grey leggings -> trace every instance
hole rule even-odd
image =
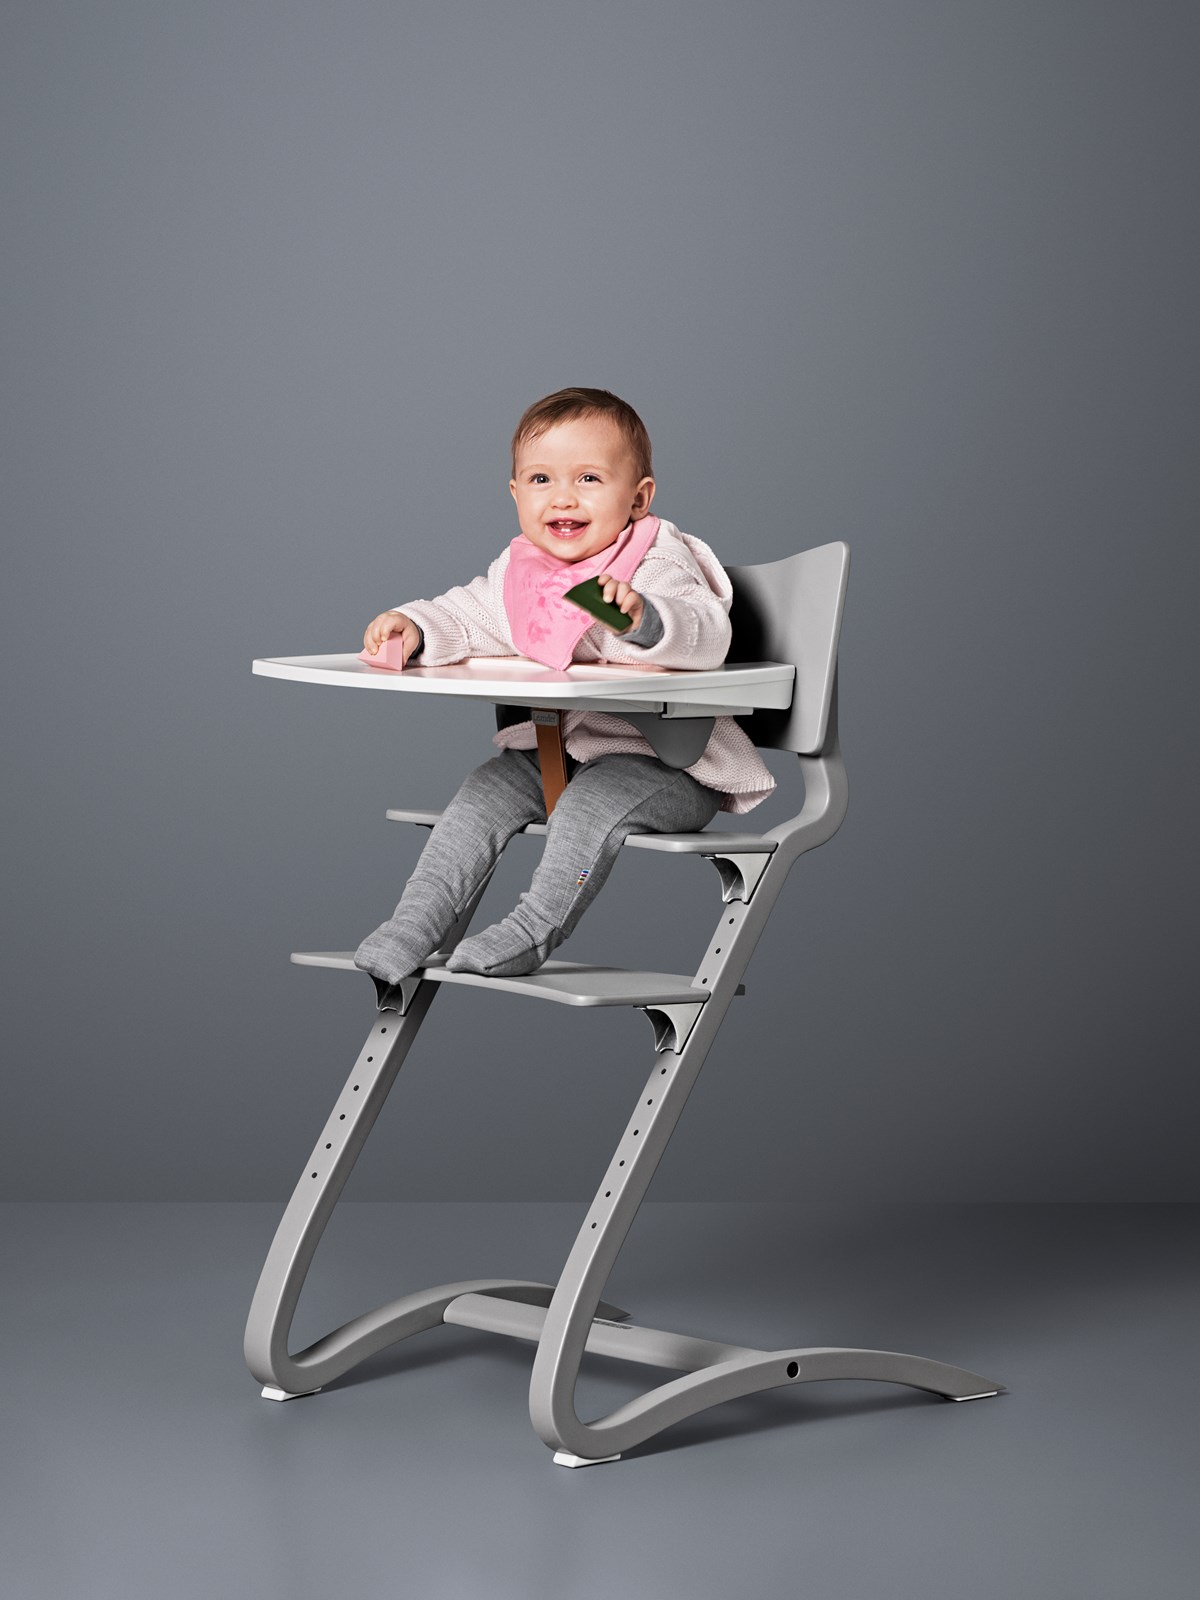
[[[542,960],[570,934],[608,876],[626,835],[633,832],[699,831],[715,816],[720,797],[683,771],[669,768],[651,755],[613,753],[576,768],[550,819],[543,856],[530,885],[507,921],[517,923]],[[402,917],[408,900],[440,942],[497,860],[508,840],[528,823],[546,821],[539,766],[533,752],[509,750],[484,763],[468,776],[430,834],[396,914]]]

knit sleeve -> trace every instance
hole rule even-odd
[[[431,666],[448,665],[474,656],[487,657],[516,655],[503,605],[503,575],[508,556],[507,549],[490,566],[487,573],[432,599],[407,602],[394,608],[412,619],[422,631],[423,639],[420,664]]]
[[[595,634],[604,633],[602,648],[605,659],[620,664],[646,663],[668,668],[710,669],[723,663],[729,647],[731,635],[729,616],[733,589],[715,557],[701,541],[691,539],[687,545],[679,534],[660,536],[634,574],[632,587],[652,600],[662,625],[661,637],[653,645],[641,646],[598,625]],[[705,558],[703,568],[688,544],[697,546]]]

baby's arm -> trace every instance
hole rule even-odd
[[[633,586],[614,584],[612,599],[630,616],[637,610],[634,627],[621,635],[598,624],[592,635],[608,660],[625,664],[644,663],[670,668],[704,669],[719,666],[725,659],[731,635],[728,613],[732,594],[726,578],[723,593],[716,593],[687,548],[676,544],[661,553],[655,547],[635,572]],[[644,607],[631,607],[628,595],[650,602]],[[624,605],[618,595],[622,587],[628,591]]]
[[[407,628],[412,630],[412,644],[404,632],[404,659],[406,664],[418,649],[420,653],[419,665],[437,666],[451,664],[472,656],[511,656],[517,653],[510,637],[503,605],[503,569],[508,557],[506,550],[490,567],[488,573],[432,599],[412,601],[381,614],[369,626],[363,642],[370,651],[372,630],[379,631],[382,639]]]

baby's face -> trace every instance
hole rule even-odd
[[[614,420],[606,416],[574,418],[558,424],[520,447],[510,489],[516,502],[521,532],[533,545],[565,562],[580,561],[605,550],[630,522],[646,514],[655,491],[653,478],[639,478],[632,455]]]

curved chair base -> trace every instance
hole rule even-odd
[[[650,1409],[637,1400],[597,1425],[580,1424],[580,1434],[595,1433],[599,1450],[609,1426],[615,1429],[639,1416],[654,1419],[639,1443],[685,1415],[693,1415],[730,1398],[788,1384],[844,1379],[891,1382],[923,1389],[955,1402],[994,1397],[1007,1391],[1003,1386],[961,1369],[911,1355],[873,1350],[828,1348],[763,1354],[760,1364],[749,1364],[741,1369],[747,1376],[756,1366],[760,1375],[756,1383],[736,1379],[733,1363],[727,1373],[706,1373],[704,1382],[691,1387],[684,1381],[653,1392],[663,1398],[667,1389],[675,1392],[662,1403],[684,1396],[700,1402],[666,1418],[658,1407]],[[552,1458],[555,1464],[574,1468],[621,1459],[621,1452],[589,1455],[558,1448]],[[781,1379],[772,1367],[782,1361],[785,1376]],[[970,1394],[955,1391],[971,1388]]]
[[[926,1358],[901,1353],[867,1349],[805,1348],[772,1352],[744,1351],[732,1358],[668,1382],[622,1406],[596,1422],[584,1423],[571,1411],[550,1427],[543,1412],[537,1429],[545,1442],[557,1446],[556,1455],[567,1454],[581,1462],[613,1459],[674,1424],[724,1402],[769,1389],[840,1379],[886,1382],[921,1389],[953,1401],[993,1397],[1004,1391],[1004,1386],[975,1373]],[[547,1397],[531,1395],[531,1407],[535,1410]]]

